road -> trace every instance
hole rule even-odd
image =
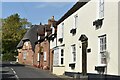
[[[27,80],[25,79],[32,80],[37,80],[35,79],[40,80],[49,79],[54,80],[52,79],[57,80],[55,79],[63,80],[58,77],[52,74],[48,71],[43,70],[34,68],[29,66],[19,65],[21,64],[16,64],[9,62],[2,62],[1,64],[0,62],[0,67],[2,67],[2,70],[0,70],[0,74],[2,75],[2,80],[7,80],[5,79],[11,80],[9,79],[16,80],[24,80],[22,79]]]

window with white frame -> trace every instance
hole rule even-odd
[[[44,53],[44,61],[48,60],[47,59],[47,56],[45,51]]]
[[[106,54],[105,53],[101,53],[101,64],[107,64]]]
[[[104,36],[99,36],[100,42],[100,53],[107,51],[106,50],[106,35],[102,35]]]
[[[74,17],[74,20],[73,29],[76,29],[77,27],[78,21],[78,17],[77,13]]]
[[[23,55],[23,59],[26,60],[26,58],[27,52],[24,52]]]
[[[76,48],[75,44],[73,45],[71,45],[71,51],[73,60],[71,61],[75,62],[76,60]]]
[[[102,35],[104,36],[99,36],[100,44],[100,59],[101,57],[100,63],[102,64],[106,64],[107,63],[106,60],[106,35]]]
[[[104,0],[99,0],[99,18],[103,18],[104,16]]]
[[[54,51],[53,64],[54,66],[58,66],[59,64],[59,49],[57,48],[55,49],[54,50]]]
[[[29,42],[27,40],[25,43],[25,46],[28,46],[29,44]]]
[[[61,49],[61,64],[64,64],[64,51],[65,50]]]
[[[37,61],[40,61],[40,53],[38,53],[37,56]]]

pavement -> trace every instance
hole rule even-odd
[[[51,74],[53,73],[48,70],[41,70],[43,71],[50,74],[55,76],[59,78],[61,78],[68,79],[66,78],[71,79],[74,77],[64,76],[66,75],[61,75]],[[42,71],[40,70],[42,69],[28,65],[24,65],[27,67],[32,68],[38,70]]]

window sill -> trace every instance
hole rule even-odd
[[[58,65],[54,66],[56,65],[52,66],[55,67],[64,67],[66,66]]]
[[[107,51],[101,51],[103,52],[99,52],[101,53],[105,53]]]
[[[104,73],[105,69],[107,66],[106,64],[100,64],[95,66],[95,70],[99,73]]]

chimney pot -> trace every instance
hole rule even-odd
[[[54,16],[53,15],[51,19],[54,20]]]

